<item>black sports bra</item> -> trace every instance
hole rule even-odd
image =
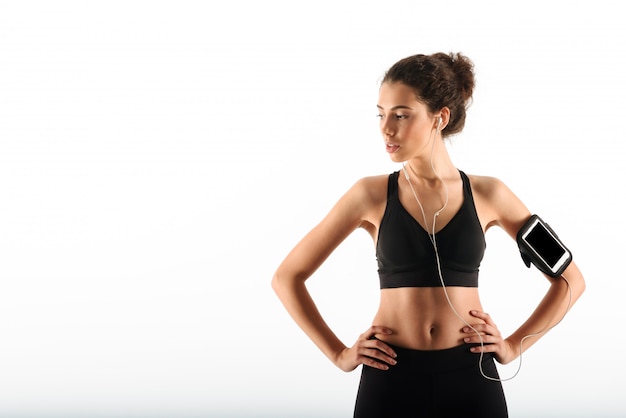
[[[399,170],[389,175],[386,208],[379,227],[376,251],[380,288],[417,287],[442,287],[434,249],[429,234],[402,205],[398,197],[398,184]],[[441,266],[443,281],[446,286],[477,287],[479,267],[484,255],[486,244],[483,231],[475,207],[469,178],[459,170],[463,183],[463,203],[459,210],[448,223],[435,235]]]

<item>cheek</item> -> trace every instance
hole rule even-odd
[[[416,124],[412,124],[404,127],[403,131],[407,138],[414,138],[419,136],[421,131],[420,127],[415,125]]]
[[[428,136],[429,132],[428,128],[423,124],[414,123],[409,126],[406,127],[406,132],[412,136],[416,136],[420,137],[424,136]]]

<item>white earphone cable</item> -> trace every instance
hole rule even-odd
[[[518,367],[516,371],[511,377],[504,379],[497,378],[486,375],[482,367],[484,352],[484,341],[482,335],[458,313],[453,304],[447,291],[443,277],[436,239],[436,219],[446,207],[448,203],[449,197],[448,189],[443,179],[436,170],[433,161],[433,154],[436,141],[436,135],[439,131],[441,123],[441,118],[435,133],[435,138],[431,138],[432,143],[430,157],[431,168],[435,175],[443,185],[445,192],[445,198],[443,206],[434,214],[432,225],[432,234],[428,234],[435,252],[438,273],[443,290],[448,303],[451,309],[456,316],[479,337],[481,350],[479,360],[479,368],[483,377],[489,380],[502,382],[510,380],[517,376],[521,368],[522,363],[523,343],[526,339],[549,331],[561,322],[571,307],[572,295],[571,287],[568,280],[563,275],[561,276],[565,281],[568,287],[569,295],[569,299],[567,309],[559,321],[549,328],[523,337],[520,342],[520,351]],[[426,230],[428,231],[428,225],[424,209],[411,182],[409,174],[405,167],[406,163],[402,163],[402,169],[413,195],[419,206],[422,214]]]

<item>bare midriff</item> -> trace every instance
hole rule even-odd
[[[471,287],[454,287],[450,286],[445,288],[453,306],[453,310],[442,287],[412,287],[381,289],[380,305],[372,324],[388,327],[394,332],[390,335],[377,334],[376,338],[394,345],[401,347],[419,350],[438,350],[455,347],[464,344],[463,338],[467,336],[462,330],[468,323],[474,325],[483,322],[470,315],[471,310],[483,311],[477,288]]]

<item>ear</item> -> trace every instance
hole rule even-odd
[[[440,109],[440,110],[436,115],[435,124],[436,129],[438,127],[440,132],[443,131],[449,122],[450,118],[450,111],[448,107],[444,107]]]

